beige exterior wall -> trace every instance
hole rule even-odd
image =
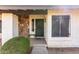
[[[2,13],[2,45],[7,41],[13,37],[18,36],[18,17],[11,13]]]
[[[46,33],[47,31],[46,37],[47,35],[46,39],[48,47],[79,47],[79,9],[69,9],[71,10],[67,9],[56,9],[54,10],[48,10],[47,24],[47,30]],[[69,37],[51,37],[52,27],[52,22],[51,22],[53,14],[54,15],[70,15],[69,27],[69,31],[70,35]]]
[[[14,37],[19,35],[18,30],[19,30],[18,27],[18,16],[14,15],[13,16],[13,35]]]

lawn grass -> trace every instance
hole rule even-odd
[[[30,43],[29,38],[23,37],[15,37],[11,39],[4,44],[1,48],[1,53],[4,54],[24,54],[29,53],[31,48],[30,47]]]

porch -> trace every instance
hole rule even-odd
[[[30,40],[32,46],[37,44],[46,44],[45,37],[44,37],[45,35],[44,35],[45,33],[44,32],[45,30],[44,29],[45,28],[45,20],[46,20],[47,10],[46,9],[44,10],[43,9],[36,9],[36,10],[33,10],[33,9],[27,9],[27,10],[0,10],[0,13],[1,13],[1,22],[2,22],[2,26],[1,29],[3,29],[1,32],[0,38],[1,37],[1,40],[0,41],[3,42],[2,44],[4,44],[4,42],[3,41],[5,41],[6,43],[7,39],[11,38],[16,36],[24,36],[24,37],[30,37],[31,39]],[[40,26],[40,28],[38,27],[39,28],[38,30],[39,31],[39,29],[41,30],[41,26],[44,26],[42,27],[43,28],[43,31],[42,32],[38,32],[39,35],[36,34],[36,27],[35,27],[36,26],[35,23],[32,22],[33,19],[34,19],[34,22],[36,21],[37,18],[37,21],[42,19],[43,21],[42,23],[43,23],[43,25],[39,25],[37,22],[38,26]],[[5,25],[8,25],[9,27],[11,27],[9,30],[8,29],[6,30],[2,28],[6,28],[6,26]],[[6,21],[6,24],[4,25],[4,22]],[[11,26],[9,26],[11,22]],[[7,35],[11,35],[11,36],[7,36]],[[4,32],[7,31],[7,33]],[[4,21],[4,19],[6,20]],[[10,22],[9,20],[11,20]],[[12,35],[11,33],[13,33]],[[7,17],[7,16],[9,16]],[[12,28],[13,27],[13,29]],[[12,31],[12,30],[14,30]],[[41,34],[41,33],[43,33]],[[36,38],[36,37],[38,37]],[[8,28],[8,27],[7,27]],[[12,30],[11,30],[12,29]],[[10,30],[11,30],[11,31]],[[6,36],[6,37],[5,37]]]

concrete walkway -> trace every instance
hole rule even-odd
[[[33,54],[48,54],[48,51],[45,45],[36,45],[38,46],[33,46],[32,53]]]

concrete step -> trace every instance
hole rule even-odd
[[[40,48],[40,46],[43,47],[47,47],[47,45],[45,44],[34,44],[33,47],[39,46]]]

